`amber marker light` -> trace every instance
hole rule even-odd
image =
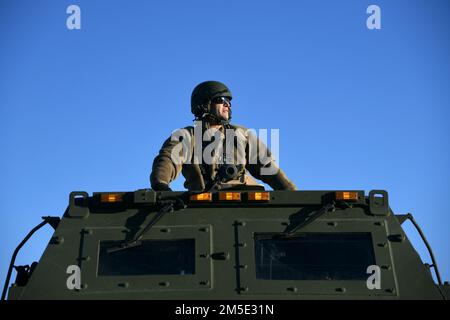
[[[101,202],[109,203],[122,202],[123,200],[123,193],[102,193],[101,196]]]
[[[199,194],[191,195],[190,197],[190,201],[197,201],[201,202],[202,201],[212,201],[212,193],[201,193]]]
[[[355,192],[344,191],[340,192],[336,192],[335,194],[336,196],[336,200],[349,201],[357,201],[358,199],[358,192]]]
[[[269,201],[270,197],[270,193],[268,192],[250,192],[246,195],[248,195],[248,200],[251,201]]]
[[[222,201],[241,201],[241,194],[238,192],[219,192],[219,200]]]

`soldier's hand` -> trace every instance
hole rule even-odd
[[[168,184],[164,183],[158,183],[152,186],[153,190],[158,191],[172,191],[172,190],[169,186]]]

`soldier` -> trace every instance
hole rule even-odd
[[[181,171],[186,180],[183,186],[192,191],[201,191],[210,190],[214,187],[218,189],[225,189],[231,187],[263,188],[248,173],[268,184],[275,190],[296,190],[295,186],[277,165],[267,147],[250,131],[244,127],[230,124],[232,95],[230,91],[223,83],[215,81],[208,81],[198,84],[194,89],[191,96],[191,111],[195,117],[196,125],[183,128],[184,135],[173,135],[165,141],[153,163],[150,179],[152,188],[157,191],[171,191],[169,185]],[[208,146],[207,142],[213,139],[215,148]],[[230,130],[233,135],[229,135]]]

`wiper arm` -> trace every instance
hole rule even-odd
[[[182,209],[187,208],[183,200],[189,199],[189,196],[206,192],[212,192],[217,191],[220,187],[221,181],[217,178],[211,185],[206,188],[202,191],[188,191],[180,196],[178,197],[170,198],[158,201],[161,204],[163,204],[162,208],[158,211],[152,219],[147,225],[147,226],[138,233],[131,239],[123,242],[117,246],[113,247],[107,249],[107,253],[111,253],[131,248],[142,245],[142,239],[145,234],[168,212],[172,212],[177,209]]]
[[[145,234],[168,212],[172,212],[176,209],[184,208],[186,207],[183,201],[179,198],[173,198],[175,199],[163,200],[161,201],[162,207],[149,222],[146,226],[131,239],[123,242],[119,245],[115,247],[108,248],[106,253],[111,253],[131,248],[142,245],[142,239]],[[176,204],[179,207],[175,208]]]
[[[336,208],[334,204],[335,203],[331,204],[327,204],[325,205],[321,208],[317,210],[307,214],[303,219],[303,220],[298,223],[293,229],[284,233],[284,236],[291,236],[297,231],[307,225],[311,223],[323,215],[331,211],[334,211]]]

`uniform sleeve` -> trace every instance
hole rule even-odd
[[[267,184],[275,190],[297,190],[295,185],[278,166],[273,157],[271,152],[263,142],[256,137],[254,133],[248,130],[248,141],[246,150],[247,158],[247,163],[246,168],[251,175]]]
[[[153,187],[159,183],[170,184],[178,175],[181,172],[183,163],[186,161],[186,152],[185,148],[176,135],[171,135],[163,144],[160,150],[158,155],[154,159],[152,167],[152,171],[150,175],[150,182]]]

